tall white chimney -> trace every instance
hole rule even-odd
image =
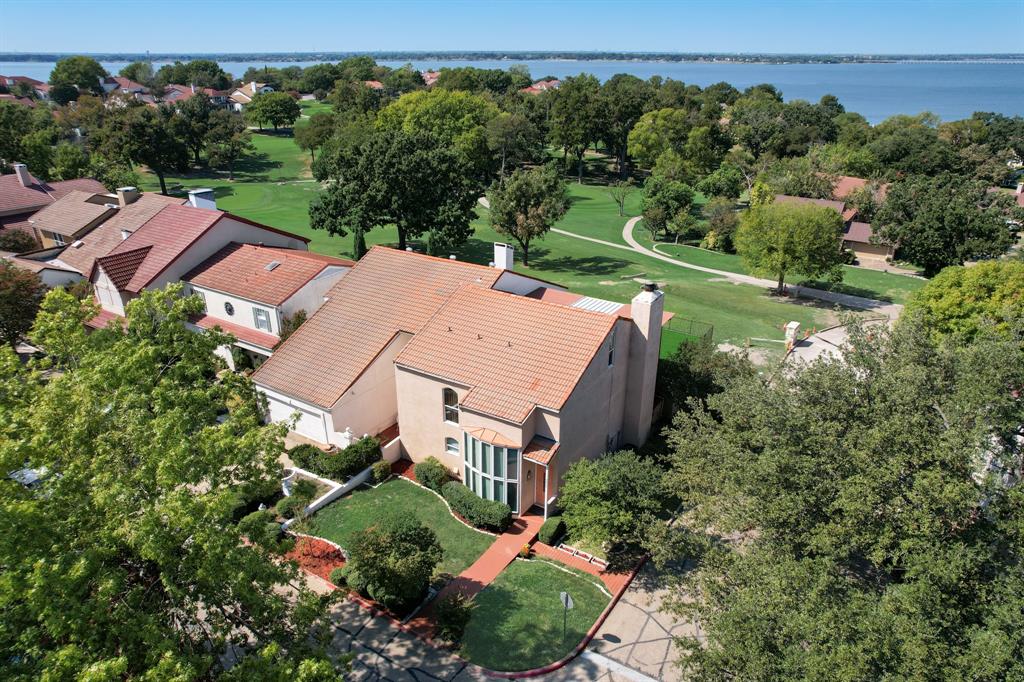
[[[26,187],[32,187],[33,181],[26,165],[22,163],[14,163],[12,166],[21,186]]]
[[[213,190],[208,188],[199,188],[188,191],[188,202],[191,207],[215,210],[217,208],[216,203],[215,195]]]
[[[653,412],[664,308],[664,295],[652,281],[643,285],[643,290],[632,299],[630,332],[623,437],[626,442],[638,447],[644,444],[650,433]]]
[[[514,270],[514,250],[512,246],[502,243],[494,243],[494,267],[500,270]]]
[[[1018,183],[1015,193],[1018,195],[1024,194],[1024,183]]]
[[[257,85],[256,81],[251,81],[250,83],[250,87],[253,94],[253,95],[257,94]]]

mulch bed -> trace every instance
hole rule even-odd
[[[284,556],[285,560],[296,561],[301,568],[325,580],[330,581],[330,574],[333,569],[341,567],[345,565],[344,555],[337,548],[322,540],[308,537],[299,537],[296,541],[294,548]]]

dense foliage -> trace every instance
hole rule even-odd
[[[376,524],[354,536],[348,548],[351,568],[347,576],[350,586],[355,582],[366,591],[368,595],[387,607],[402,612],[414,607],[425,594],[432,575],[442,557],[442,548],[434,532],[413,518],[385,513]],[[352,573],[357,573],[358,577],[354,582]]]
[[[507,504],[497,501],[480,498],[461,482],[457,481],[450,481],[442,486],[442,495],[453,511],[474,526],[496,532],[504,532],[511,523],[511,509]]]
[[[374,437],[364,437],[335,452],[326,452],[310,444],[301,444],[291,449],[288,454],[297,467],[338,482],[343,482],[366,469],[381,459],[380,441]]]
[[[489,189],[487,196],[490,206],[491,225],[498,234],[510,236],[521,246],[524,267],[529,265],[529,250],[532,240],[543,237],[567,211],[569,202],[565,184],[554,166],[544,166],[531,169],[518,169]]]
[[[258,535],[245,543],[235,515],[238,489],[258,488],[278,477],[283,428],[262,425],[260,398],[247,378],[227,372],[213,351],[229,339],[218,333],[195,334],[183,324],[203,307],[197,298],[182,298],[180,286],[164,292],[146,292],[127,306],[127,324],[87,334],[83,324],[97,309],[56,288],[46,296],[30,339],[49,352],[48,360],[24,367],[7,348],[0,350],[0,464],[5,473],[29,466],[44,477],[33,489],[6,477],[0,482],[0,564],[5,568],[0,587],[0,650],[7,677],[15,679],[120,678],[205,679],[219,675],[227,647],[246,647],[257,660],[272,645],[280,661],[332,667],[318,656],[321,611],[318,598],[301,588],[294,569],[275,560],[281,550],[276,537]]]
[[[18,343],[31,327],[46,289],[39,276],[4,259],[0,259],[0,344],[4,344],[15,350]]]
[[[675,455],[668,483],[691,509],[689,555],[698,559],[697,569],[682,576],[676,609],[701,623],[702,639],[683,639],[685,668],[693,679],[751,678],[906,679],[1012,679],[1024,673],[1019,653],[1024,642],[1024,584],[1020,570],[1024,540],[1024,489],[1015,484],[1022,469],[1024,362],[1024,319],[1010,324],[1014,337],[981,328],[971,343],[961,346],[937,342],[920,320],[904,320],[893,333],[854,330],[843,360],[830,359],[768,376],[744,372],[729,379],[721,391],[676,417],[668,438]]]
[[[430,457],[425,460],[414,465],[414,474],[417,482],[434,491],[440,493],[444,485],[452,479],[451,472],[435,457]]]

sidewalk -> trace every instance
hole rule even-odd
[[[544,518],[536,515],[525,515],[514,520],[511,527],[504,533],[469,567],[447,585],[438,596],[439,599],[457,592],[469,597],[474,596],[495,580],[500,573],[514,560],[523,546],[532,543],[538,534]]]

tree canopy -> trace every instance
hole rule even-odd
[[[31,327],[46,289],[38,275],[5,259],[0,259],[0,342],[13,350],[23,336]],[[34,239],[31,244],[30,248],[34,248]],[[28,235],[20,231],[16,234]]]
[[[49,83],[53,86],[71,86],[100,95],[103,91],[100,80],[108,75],[105,69],[93,58],[82,56],[73,56],[63,58],[57,61],[50,75]]]
[[[528,265],[530,243],[533,239],[543,237],[566,212],[569,202],[566,187],[556,168],[550,165],[527,170],[518,168],[508,177],[492,186],[488,193],[491,225],[499,234],[511,236],[522,246],[524,267]]]
[[[203,679],[219,675],[227,649],[242,646],[258,657],[259,648],[273,645],[284,660],[321,662],[322,607],[297,578],[297,569],[278,558],[287,545],[271,536],[251,535],[245,543],[235,515],[240,494],[271,490],[278,485],[284,430],[280,425],[263,426],[261,400],[248,378],[227,371],[213,350],[232,340],[221,332],[193,333],[183,323],[203,309],[198,297],[182,298],[181,286],[145,293],[128,304],[126,324],[86,334],[84,324],[98,309],[57,288],[47,294],[30,338],[48,351],[48,359],[26,367],[7,349],[0,350],[0,463],[6,473],[29,466],[43,476],[33,489],[5,477],[0,482],[0,559],[5,577],[0,583],[0,649],[6,672],[15,679],[117,678],[122,679]],[[45,378],[41,369],[61,369]]]

